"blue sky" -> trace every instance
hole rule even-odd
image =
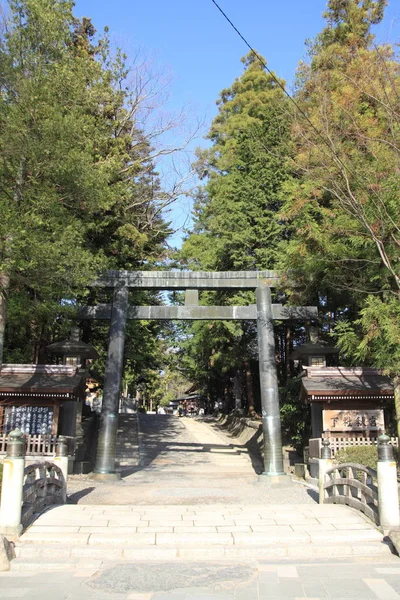
[[[191,119],[203,122],[202,134],[206,133],[207,127],[217,111],[215,103],[221,90],[229,86],[242,71],[240,58],[248,52],[243,42],[224,19],[210,0],[76,0],[75,15],[91,17],[94,25],[100,31],[108,24],[112,41],[123,46],[131,56],[140,47],[142,54],[152,55],[156,66],[162,72],[170,73],[168,110],[177,111],[185,105]],[[218,0],[219,4],[254,48],[266,58],[268,65],[277,75],[286,80],[290,91],[298,61],[306,56],[305,40],[316,36],[325,24],[322,16],[327,0]],[[378,27],[377,36],[380,41],[400,40],[400,0],[390,0],[384,22]],[[190,201],[183,197],[171,214],[176,227],[181,226],[190,211]],[[181,235],[179,232],[172,240],[172,244],[178,244]],[[205,143],[198,139],[192,143],[191,148]]]

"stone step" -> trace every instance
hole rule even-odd
[[[186,528],[183,521],[170,521],[170,527],[178,528],[172,532],[164,530],[168,527],[168,521],[164,525],[159,525],[153,520],[154,525],[146,526],[144,521],[139,533],[133,530],[133,525],[130,531],[124,532],[124,527],[117,533],[115,529],[111,532],[105,531],[108,527],[100,527],[102,532],[98,532],[95,523],[89,527],[81,526],[78,531],[67,531],[65,526],[59,532],[55,526],[52,531],[32,530],[23,535],[23,547],[34,543],[38,545],[46,543],[56,544],[101,545],[146,546],[150,545],[165,546],[261,546],[304,543],[304,544],[321,543],[362,543],[381,542],[383,536],[375,529],[365,530],[319,531],[293,530],[288,526],[265,526],[264,531],[243,531],[244,527],[231,524],[224,526],[219,526],[220,521],[207,521],[201,530],[196,531],[197,527],[192,525],[190,520]],[[205,527],[212,531],[204,531]]]
[[[368,543],[352,543],[346,544],[328,543],[280,543],[265,545],[215,545],[209,546],[196,544],[163,546],[155,545],[137,545],[118,544],[80,545],[46,544],[28,545],[16,548],[17,558],[11,562],[11,571],[35,570],[40,571],[61,570],[73,567],[78,564],[82,568],[82,561],[94,561],[108,562],[112,560],[124,561],[141,560],[154,561],[175,559],[188,560],[234,560],[251,559],[255,560],[270,559],[278,559],[299,560],[355,557],[360,558],[365,557],[388,561],[394,558],[389,546],[381,542],[372,542]]]
[[[140,505],[109,506],[105,505],[62,505],[45,512],[21,537],[16,546],[17,559],[13,562],[12,569],[63,569],[72,562],[81,560],[106,562],[112,560],[205,560],[280,559],[303,560],[356,557],[391,559],[391,548],[383,539],[382,534],[361,515],[346,507],[335,505],[269,505],[239,506],[222,505],[172,505],[168,506]]]

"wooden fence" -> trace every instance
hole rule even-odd
[[[25,435],[26,451],[26,456],[54,456],[56,452],[57,440],[57,435],[43,434],[45,435]],[[0,456],[6,454],[7,448],[7,442],[8,434],[4,433],[0,435]],[[73,455],[74,453],[75,438],[70,436],[66,436],[68,443],[68,455]]]
[[[377,445],[377,437],[371,437],[367,438],[359,436],[360,437],[337,437],[331,436],[329,437],[331,452],[332,450],[332,458],[334,458],[337,452],[343,448],[365,446]],[[308,455],[309,459],[319,459],[322,445],[322,438],[309,439],[309,453]],[[391,438],[390,442],[393,447],[398,447],[398,438]]]

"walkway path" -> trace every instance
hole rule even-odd
[[[216,433],[211,426],[192,418],[182,418],[166,415],[140,415],[140,466],[124,469],[121,483],[108,485],[95,483],[87,477],[74,477],[67,483],[71,501],[81,504],[111,504],[156,505],[231,504],[242,505],[287,504],[314,504],[316,494],[299,483],[284,489],[270,489],[260,484],[248,457],[231,448],[229,439]]]
[[[83,563],[80,568],[58,572],[35,573],[27,571],[22,573],[16,572],[0,573],[0,599],[23,598],[27,600],[330,600],[400,600],[400,560],[393,558],[386,562],[353,560],[340,561],[284,562],[269,561],[230,563],[180,563],[175,562],[115,564],[111,562],[100,572],[96,566]]]
[[[22,597],[31,600],[97,599],[122,600],[219,600],[305,599],[400,600],[400,560],[392,554],[379,533],[362,516],[343,506],[317,505],[313,491],[297,483],[289,482],[286,488],[273,488],[259,482],[248,458],[230,447],[228,439],[200,421],[159,415],[143,415],[140,420],[141,465],[124,470],[122,483],[111,485],[94,483],[86,478],[74,477],[68,485],[73,503],[55,508],[42,515],[22,537],[10,574],[0,574],[0,599]]]

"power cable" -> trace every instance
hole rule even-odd
[[[326,138],[311,121],[306,114],[287,91],[271,70],[270,70],[265,62],[249,43],[218,4],[215,0],[211,0],[211,1],[238,35],[259,61],[275,82],[282,89],[284,93],[311,127],[316,133],[318,137],[328,149],[329,153],[340,166],[357,180],[358,176],[357,172],[351,168],[347,167],[330,143]],[[381,199],[376,191],[372,189],[372,194],[378,201],[378,205],[382,203]],[[381,207],[378,209],[381,214]],[[393,224],[393,220],[391,217],[390,219]],[[379,207],[375,205],[377,209]]]
[[[354,176],[357,181],[358,176],[357,172],[352,168],[347,166],[338,155],[335,149],[320,130],[315,126],[304,111],[287,91],[276,76],[268,67],[266,63],[246,39],[219,5],[215,0],[210,0],[242,40],[254,55],[276,83],[282,90],[303,117],[309,124],[314,131],[327,148],[330,154],[339,164],[345,171]],[[372,195],[375,196],[380,203],[381,200],[377,192],[372,188]]]
[[[304,111],[287,91],[272,71],[268,67],[266,63],[253,47],[250,44],[215,0],[211,0],[211,1],[242,40],[255,56],[277,84],[303,117],[308,123],[327,147],[329,151],[344,169],[349,170],[334,150],[329,142],[317,127],[312,122]]]

